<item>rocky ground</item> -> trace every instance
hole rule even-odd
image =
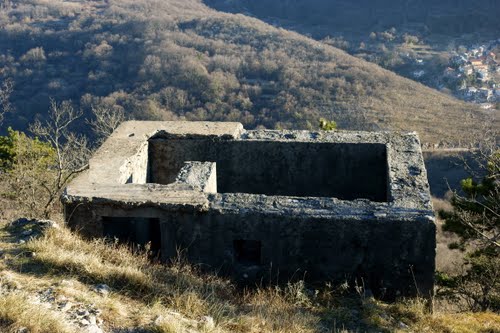
[[[301,283],[238,292],[230,283],[213,276],[200,276],[188,266],[176,264],[169,266],[151,264],[145,256],[131,252],[128,248],[106,243],[101,240],[89,241],[83,240],[55,221],[21,219],[0,225],[0,333],[155,333],[242,332],[313,333],[403,332],[456,333],[500,332],[500,316],[492,313],[457,313],[438,311],[432,314],[427,311],[424,303],[417,299],[388,304],[374,300],[368,291],[361,287],[353,294],[345,294],[342,287],[328,286],[320,290],[313,290]]]
[[[156,331],[166,324],[175,323],[175,326],[181,328],[175,332],[193,333],[201,331],[212,331],[215,327],[214,319],[209,316],[203,316],[198,320],[189,319],[174,311],[168,311],[162,314],[150,318],[150,323],[141,326],[112,328],[107,327],[102,316],[103,310],[95,303],[85,301],[78,295],[65,295],[63,291],[78,289],[82,286],[77,280],[69,278],[47,284],[43,283],[38,286],[32,284],[28,286],[24,285],[27,281],[23,280],[19,275],[8,270],[1,270],[0,275],[0,296],[5,297],[9,296],[14,297],[26,298],[29,303],[35,307],[40,307],[54,313],[56,317],[65,322],[71,331],[83,333],[143,333]],[[4,260],[8,263],[20,258],[36,258],[37,252],[23,250],[21,246],[33,240],[41,237],[49,229],[61,229],[60,225],[54,221],[20,218],[10,223],[7,227],[11,232],[5,241],[8,248],[0,248],[0,260]],[[113,289],[106,284],[89,285],[87,292],[104,300],[114,293]],[[26,327],[21,326],[15,329],[14,333],[27,333],[33,331]],[[0,327],[0,332],[4,332]]]

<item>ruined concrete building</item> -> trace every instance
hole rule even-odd
[[[309,281],[357,281],[380,297],[393,298],[397,295],[432,294],[435,260],[435,227],[427,178],[418,138],[415,133],[359,132],[329,132],[245,130],[240,123],[210,122],[148,122],[130,121],[122,124],[91,159],[89,170],[71,182],[63,196],[66,220],[70,227],[90,237],[109,237],[144,245],[149,242],[165,262],[176,256],[179,250],[192,262],[203,268],[231,276],[238,281],[260,282],[304,278]]]

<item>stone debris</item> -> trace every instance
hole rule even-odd
[[[199,328],[205,331],[211,331],[215,329],[215,323],[213,317],[209,316],[203,316],[200,321],[199,324]]]
[[[33,235],[34,231],[31,229],[27,230],[26,230],[21,233],[21,236],[25,237],[29,237],[29,236]]]
[[[73,304],[69,301],[63,301],[58,303],[58,310],[64,312],[66,312],[70,310],[73,306]]]
[[[108,285],[104,284],[99,284],[93,287],[95,292],[104,296],[106,296],[111,292],[111,288]]]
[[[403,329],[407,329],[409,328],[408,325],[404,324],[406,323],[400,322],[398,324],[399,328]]]
[[[104,333],[101,327],[104,321],[100,318],[101,310],[97,308],[92,304],[87,304],[80,302],[76,302],[70,301],[65,295],[57,295],[56,291],[52,288],[47,288],[47,289],[40,291],[33,297],[31,299],[34,304],[38,304],[52,310],[62,313],[66,320],[72,325],[79,328],[84,333]]]
[[[56,229],[61,228],[57,222],[50,220],[28,219],[23,217],[16,220],[10,223],[10,227],[17,229],[21,229],[17,234],[17,244],[21,245],[32,239],[40,237],[47,229],[54,228]]]

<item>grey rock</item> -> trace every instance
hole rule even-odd
[[[86,333],[103,333],[103,330],[96,325],[94,324],[89,325],[86,329]]]
[[[90,312],[88,310],[84,309],[78,309],[76,313],[78,315],[83,317],[91,315],[90,314]]]
[[[215,327],[215,322],[212,316],[203,316],[200,321],[200,328],[206,331],[212,331]]]
[[[88,321],[92,324],[90,325],[97,325],[97,318],[94,316],[92,315],[90,316],[85,319],[90,320]]]
[[[27,230],[26,230],[22,232],[21,231],[21,236],[27,237],[33,235],[34,231],[31,229]]]
[[[44,229],[51,228],[59,229],[60,227],[58,223],[54,221],[50,220],[38,220],[37,222],[38,226],[39,226]]]
[[[86,319],[80,319],[79,324],[81,326],[89,326],[90,324],[90,322]]]
[[[398,324],[399,328],[404,329],[408,329],[409,327],[409,326],[402,322],[399,322]]]
[[[104,284],[99,284],[95,286],[94,287],[94,291],[104,296],[108,295],[111,291],[111,289],[108,285]]]
[[[16,220],[12,222],[11,221],[11,225],[15,227],[21,227],[26,225],[30,223],[31,220],[30,220],[26,218],[20,218]]]
[[[74,305],[70,302],[68,301],[64,301],[60,303],[59,303],[58,307],[60,311],[65,312],[69,311],[73,306]]]

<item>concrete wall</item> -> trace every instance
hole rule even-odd
[[[86,221],[82,232],[91,237],[116,237],[124,241],[130,240],[130,231],[138,244],[146,243],[144,237],[150,237],[154,246],[161,239],[161,258],[166,262],[176,257],[180,249],[188,261],[207,271],[212,271],[231,277],[238,282],[251,283],[273,281],[285,282],[297,279],[304,279],[309,282],[323,281],[361,283],[378,297],[389,300],[399,296],[431,295],[433,286],[435,247],[435,226],[432,220],[407,218],[402,214],[381,219],[374,217],[340,217],[335,218],[251,212],[247,214],[218,213],[214,211],[198,212],[164,210],[158,207],[131,207],[116,205],[91,203],[87,205],[75,205],[72,218],[76,221]],[[239,255],[235,241],[250,241],[246,246],[258,246],[258,258],[249,261]],[[158,223],[161,231],[152,228],[151,224]],[[248,249],[255,252],[255,248]]]
[[[208,140],[152,139],[149,144],[150,181],[154,183],[167,184],[174,182],[185,161],[211,161],[217,163],[217,184],[219,193],[249,193],[273,195],[332,197],[348,200],[363,198],[381,202],[387,200],[387,159],[385,145],[379,144],[353,144],[257,141],[212,141]]]
[[[334,219],[273,216],[269,214],[255,214],[248,216],[209,214],[196,215],[192,214],[174,215],[162,224],[165,248],[162,253],[166,259],[172,257],[173,244],[185,250],[185,254],[190,261],[229,275],[241,282],[272,281],[286,282],[292,279],[304,279],[310,282],[321,281],[354,282],[362,283],[377,296],[391,299],[399,295],[417,295],[420,291],[429,297],[433,284],[435,243],[433,237],[435,229],[434,223],[409,221],[391,221]],[[234,242],[243,240],[257,242],[260,246],[260,258],[251,263],[246,260],[238,260],[238,250]]]

